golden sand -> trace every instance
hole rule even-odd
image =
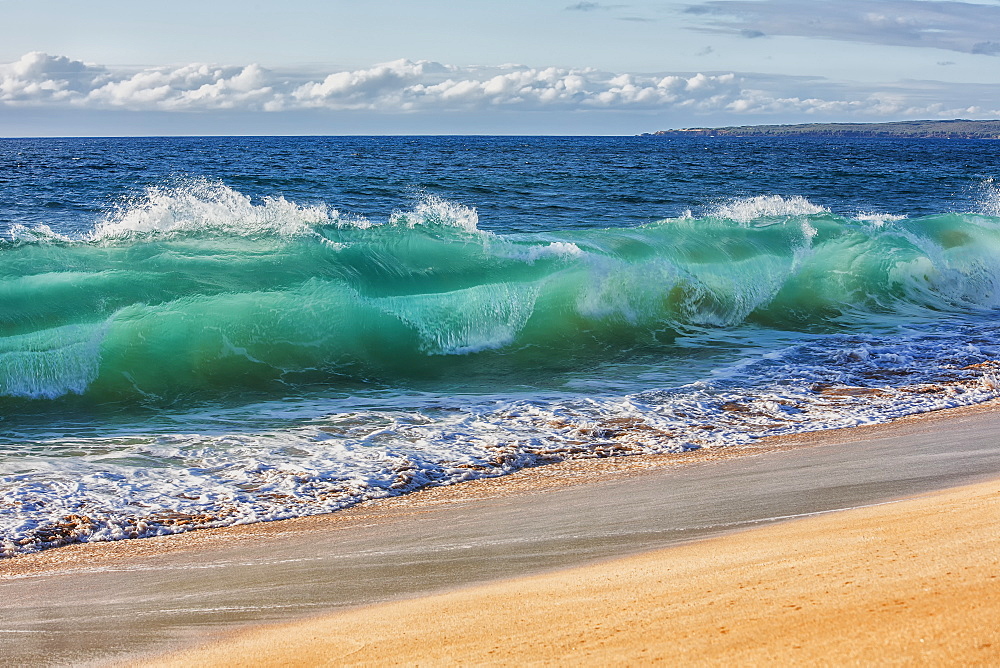
[[[352,610],[295,623],[247,629],[218,642],[149,661],[150,666],[439,665],[527,664],[592,665],[664,663],[670,665],[1000,665],[1000,479],[902,501],[817,516],[585,567]]]

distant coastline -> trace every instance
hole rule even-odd
[[[1000,140],[1000,120],[956,120],[930,120],[875,123],[811,123],[805,124],[733,126],[714,128],[699,127],[665,130],[639,135],[646,137],[824,137],[951,139],[981,139]]]

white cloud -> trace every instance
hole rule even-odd
[[[733,74],[678,77],[606,73],[590,69],[536,68],[514,65],[463,68],[426,61],[398,60],[364,69],[333,72],[318,80],[305,82],[287,80],[256,64],[239,67],[192,64],[174,68],[152,68],[139,71],[118,71],[41,53],[30,53],[13,63],[0,65],[0,103],[11,105],[71,105],[84,108],[170,111],[228,109],[277,111],[311,109],[389,111],[454,110],[506,107],[525,109],[686,106],[738,98],[741,89]]]
[[[6,64],[0,64],[0,101],[7,103],[32,102],[43,100],[56,102],[77,99],[101,83],[108,74],[103,68],[86,64],[60,56],[51,56],[37,51],[23,55],[19,60]]]
[[[1000,105],[994,87],[965,87],[934,82],[913,82],[875,87],[839,85],[817,79],[728,73],[668,74],[610,73],[592,69],[534,68],[518,65],[491,67],[460,67],[425,61],[399,60],[362,69],[333,72],[313,79],[284,76],[255,64],[234,67],[200,64],[132,70],[119,70],[36,52],[0,66],[0,106],[65,108],[94,110],[283,112],[311,110],[400,113],[503,110],[524,111],[619,111],[674,112],[693,115],[812,115],[852,117],[995,115]]]
[[[255,63],[241,68],[224,68],[195,64],[173,69],[166,68],[147,70],[113,80],[91,90],[72,102],[87,107],[120,107],[137,109],[184,110],[193,109],[233,109],[237,108],[262,109],[273,99],[274,91],[268,84],[268,73]]]

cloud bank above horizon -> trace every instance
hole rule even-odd
[[[1000,0],[588,0],[513,0],[503,3],[457,3],[435,0],[410,5],[383,0],[355,3],[306,0],[248,6],[235,0],[176,0],[169,17],[156,8],[118,0],[95,0],[87,4],[13,3],[0,3],[0,135],[127,132],[144,133],[420,133],[631,134],[654,128],[802,122],[865,121],[1000,116],[996,71],[1000,56]]]
[[[588,68],[531,67],[511,64],[492,67],[463,67],[428,61],[397,60],[364,68],[311,76],[266,69],[258,64],[224,66],[201,63],[137,69],[115,68],[33,51],[10,63],[0,64],[0,108],[15,109],[47,108],[175,112],[202,112],[233,111],[277,114],[298,111],[359,111],[395,114],[489,110],[576,112],[623,111],[683,111],[690,116],[728,114],[734,118],[783,115],[838,115],[846,118],[990,116],[1000,115],[992,87],[924,81],[875,86],[837,84],[819,78],[727,73],[650,74],[605,72]]]

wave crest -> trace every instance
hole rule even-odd
[[[763,218],[804,216],[830,213],[829,209],[813,204],[803,197],[797,196],[786,198],[779,195],[758,195],[753,197],[737,198],[715,206],[708,214],[711,217],[726,219],[745,224]]]
[[[180,234],[205,234],[250,237],[273,235],[292,237],[313,233],[315,225],[336,223],[340,218],[339,213],[325,205],[305,206],[290,202],[283,197],[267,197],[259,204],[253,202],[251,198],[219,182],[204,180],[192,180],[176,186],[150,186],[142,197],[127,201],[104,219],[97,223],[85,240],[91,241],[126,240],[135,238],[173,236]]]
[[[471,233],[478,232],[478,213],[476,209],[432,195],[425,195],[411,212],[394,212],[390,218],[390,224],[412,228],[420,226],[455,228]]]
[[[0,246],[5,273],[0,281],[0,395],[39,398],[79,393],[103,397],[170,396],[263,387],[476,372],[475,352],[492,364],[531,367],[540,359],[654,347],[669,355],[675,338],[695,329],[765,327],[781,330],[840,331],[887,315],[978,311],[1000,307],[1000,226],[984,215],[949,214],[913,219],[838,217],[802,198],[769,196],[733,200],[705,218],[684,217],[627,229],[588,229],[506,234],[479,231],[476,209],[434,197],[423,197],[410,212],[396,212],[387,224],[344,221],[334,209],[299,205],[279,197],[256,201],[221,184],[201,181],[148,190],[145,197],[108,216],[86,239],[48,244],[44,229],[26,242]]]

